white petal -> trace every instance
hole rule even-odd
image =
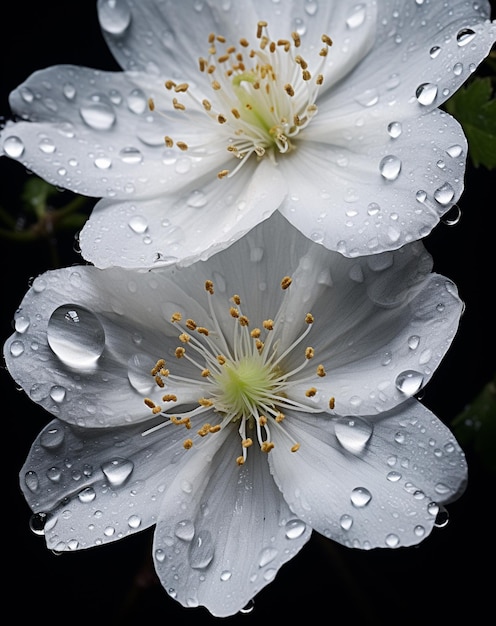
[[[292,304],[288,306],[289,318],[303,317],[303,306],[311,310],[315,320],[307,342],[315,348],[315,361],[324,364],[328,375],[314,382],[317,393],[312,400],[324,411],[328,410],[329,397],[334,397],[336,412],[340,414],[374,414],[390,409],[407,397],[417,394],[428,382],[450,346],[457,331],[463,307],[455,285],[443,276],[431,273],[431,258],[420,245],[411,244],[397,251],[360,259],[337,261],[324,270],[317,265],[308,265],[309,271],[320,277],[320,293],[314,302],[305,297],[307,292],[313,292],[304,280],[301,287],[295,277],[291,289]],[[300,402],[309,386],[308,374],[304,381],[292,380],[290,398]],[[291,368],[297,364],[296,355],[288,362]],[[317,294],[318,283],[313,289],[314,298]]]
[[[86,427],[106,427],[150,420],[150,410],[144,403],[144,398],[149,396],[161,404],[160,399],[169,389],[162,389],[156,385],[150,371],[159,358],[169,358],[178,344],[178,330],[169,323],[171,314],[182,307],[186,308],[194,318],[207,319],[207,314],[195,300],[190,298],[169,278],[146,273],[133,275],[118,269],[103,272],[92,267],[81,266],[47,272],[35,280],[16,314],[17,331],[5,343],[4,356],[11,375],[33,400],[61,419]],[[173,386],[184,402],[197,400],[200,388],[194,393],[177,384]],[[176,372],[182,375],[187,364],[178,361],[175,365]]]
[[[302,445],[296,453],[290,453],[288,441],[278,430],[274,429],[273,438],[275,446],[268,457],[274,477],[291,509],[318,532],[347,546],[361,548],[410,546],[418,543],[431,532],[438,508],[431,503],[444,503],[460,495],[465,488],[467,469],[464,456],[450,431],[429,411],[415,400],[409,400],[392,412],[366,422],[360,430],[362,435],[369,428],[372,433],[369,439],[357,437],[357,420],[347,427],[356,434],[337,429],[336,420],[321,418],[309,418],[303,415],[288,416],[283,427]]]
[[[185,606],[205,605],[213,615],[220,617],[233,615],[243,608],[255,594],[273,580],[281,566],[298,552],[310,537],[311,528],[299,520],[288,508],[269,473],[266,455],[258,449],[249,450],[245,466],[237,466],[235,459],[241,449],[239,436],[235,429],[226,429],[190,452],[191,460],[183,466],[164,495],[155,533],[153,553],[156,568],[162,584],[169,594]]]
[[[462,192],[466,155],[466,141],[460,125],[448,115],[437,110],[416,119],[400,122],[388,111],[388,117],[375,117],[370,114],[353,113],[332,122],[330,114],[325,125],[319,124],[317,115],[315,126],[308,129],[313,135],[321,130],[320,142],[302,143],[295,155],[281,160],[279,165],[289,183],[289,193],[281,211],[298,228],[311,239],[351,257],[398,248],[406,243],[426,236],[458,199]],[[396,122],[403,132],[394,140],[388,132],[389,125]],[[357,120],[362,120],[363,126],[357,126]]]
[[[162,492],[172,480],[171,466],[185,454],[180,442],[184,439],[184,430],[175,427],[163,429],[143,437],[143,427],[105,430],[78,429],[54,420],[44,428],[33,444],[20,473],[20,485],[31,510],[46,519],[44,535],[49,548],[58,551],[68,551],[87,548],[116,540],[147,528],[156,522]]]
[[[279,172],[270,161],[264,160],[253,168],[248,164],[232,178],[219,180],[214,173],[200,180],[186,183],[180,192],[137,203],[130,201],[120,203],[104,199],[98,204],[81,232],[79,241],[83,256],[100,268],[115,265],[132,268],[156,267],[174,262],[190,264],[199,259],[205,259],[236,241],[257,224],[267,218],[281,203],[286,193],[286,185]]]
[[[20,161],[24,166],[53,184],[83,195],[131,199],[152,197],[184,186],[186,171],[190,183],[208,173],[214,178],[226,160],[233,160],[226,152],[225,142],[215,136],[217,129],[204,114],[195,117],[194,134],[191,120],[165,109],[173,109],[172,100],[161,81],[145,75],[107,72],[72,66],[57,66],[34,73],[10,95],[10,106],[19,118],[31,120],[7,124],[0,134],[0,143],[5,154]],[[167,150],[163,139],[166,134],[174,134],[174,140],[191,143],[193,149],[185,153],[176,148]],[[151,112],[148,105],[149,97],[160,102],[162,110]]]

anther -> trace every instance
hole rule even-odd
[[[297,32],[292,32],[291,35],[292,36],[295,47],[299,47],[301,45],[301,41],[300,36]]]
[[[297,443],[291,447],[291,452],[297,452],[299,450],[300,446],[300,445],[301,444]]]
[[[190,341],[190,336],[186,333],[181,333],[179,336],[179,340],[184,343],[186,343]]]
[[[270,319],[268,319],[263,321],[263,327],[267,330],[273,330],[274,326],[274,321]]]
[[[177,347],[175,351],[175,355],[177,358],[181,358],[184,357],[186,351],[185,350],[183,347]]]
[[[174,109],[178,110],[182,110],[182,111],[186,110],[186,107],[175,98],[173,98],[173,101],[172,101]]]
[[[305,393],[306,397],[313,397],[316,395],[317,391],[318,390],[314,387],[310,387]]]
[[[148,106],[150,110],[150,111],[154,111],[155,107],[155,104],[153,98],[150,97],[148,100]]]
[[[220,179],[224,178],[229,175],[229,170],[224,169],[219,172],[218,171],[217,177]]]
[[[199,405],[205,407],[210,407],[214,404],[212,400],[208,398],[200,398],[198,401]]]
[[[177,312],[174,312],[171,317],[171,322],[173,323],[181,321],[182,317],[181,313]]]
[[[188,150],[188,146],[185,142],[181,141],[177,141],[176,144],[176,145],[180,150],[184,151]]]
[[[201,376],[205,378],[210,376],[211,373],[209,369],[207,368],[206,368],[202,370],[201,375]]]
[[[190,439],[186,439],[183,443],[183,447],[187,450],[191,449],[191,448],[193,445],[193,441]]]
[[[267,27],[267,22],[265,21],[259,21],[257,25],[257,32],[256,36],[259,40],[262,36],[263,30],[263,28]]]
[[[165,143],[168,148],[172,148],[174,144],[174,143],[171,137],[167,136],[165,136],[164,139]]]
[[[326,372],[323,365],[321,364],[319,364],[316,372],[319,377],[323,377],[326,376]]]
[[[281,288],[284,290],[288,288],[291,284],[292,282],[292,278],[288,276],[285,276],[281,281]]]
[[[189,87],[189,84],[187,83],[182,83],[178,85],[177,84],[174,88],[174,91],[177,93],[182,92],[186,92]]]
[[[252,439],[251,438],[247,438],[247,439],[242,440],[242,447],[246,448],[250,447],[253,443]]]
[[[305,317],[305,321],[307,324],[311,324],[314,322],[314,318],[312,314],[311,313],[307,313]]]
[[[251,337],[255,339],[259,338],[261,334],[261,330],[258,328],[254,328],[250,333]]]
[[[213,281],[209,280],[206,280],[205,283],[205,287],[206,291],[212,295],[214,294],[214,285]]]
[[[177,396],[174,394],[167,394],[163,396],[162,399],[165,402],[177,402]]]
[[[198,333],[204,335],[204,336],[208,336],[209,334],[209,332],[207,328],[203,327],[197,327],[197,329],[196,329]]]
[[[165,384],[160,376],[156,375],[154,381],[155,379],[156,384],[161,388],[162,388],[166,385]]]
[[[232,300],[235,304],[239,306],[241,302],[241,299],[239,295],[236,294],[232,296]]]
[[[284,88],[286,92],[289,96],[293,97],[295,92],[293,88],[289,83],[285,85]]]
[[[333,41],[332,40],[328,35],[324,34],[321,37],[322,42],[328,45],[328,46],[332,46],[333,45]]]
[[[305,351],[305,357],[308,361],[309,360],[315,357],[315,352],[313,348],[311,347],[307,347]]]
[[[245,315],[241,315],[238,320],[240,325],[244,327],[250,326],[249,325],[249,320]]]
[[[187,319],[186,322],[186,327],[190,330],[194,331],[197,327],[197,324],[191,319]]]
[[[333,397],[332,396],[329,400],[329,407],[332,411],[335,407],[335,398]]]
[[[270,442],[263,442],[261,446],[261,451],[267,453],[269,453],[274,447],[274,443]]]

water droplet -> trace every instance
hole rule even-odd
[[[103,96],[96,94],[86,103],[80,107],[80,115],[84,122],[91,128],[95,130],[109,130],[114,124],[116,120],[115,112],[111,103]]]
[[[9,136],[4,140],[3,145],[3,149],[6,155],[12,158],[17,158],[21,157],[24,152],[24,145],[22,141],[19,137],[15,136]]]
[[[244,614],[248,614],[252,612],[254,608],[255,604],[253,599],[251,599],[241,610],[240,608],[240,613]]]
[[[122,0],[101,0],[97,5],[99,22],[103,30],[112,35],[122,35],[130,25],[131,21],[131,12],[127,3]]]
[[[127,373],[128,379],[131,385],[136,391],[142,395],[148,395],[155,385],[155,381],[150,373],[155,364],[152,358],[147,355],[138,353],[129,358],[127,365],[128,369]]]
[[[210,532],[202,529],[194,539],[190,545],[189,552],[189,560],[191,568],[196,569],[204,569],[210,564],[214,556],[214,546]]]
[[[58,385],[54,385],[50,390],[50,394],[49,394],[51,398],[54,402],[59,403],[63,402],[66,396],[66,389],[62,386]]]
[[[424,379],[423,374],[417,371],[411,370],[405,370],[398,375],[396,379],[395,384],[398,390],[404,394],[410,397],[417,393],[421,389]]]
[[[378,91],[374,88],[366,90],[360,94],[355,98],[358,103],[365,107],[369,107],[373,106],[378,103],[379,97]]]
[[[127,102],[129,110],[135,114],[140,115],[144,113],[147,109],[147,99],[144,93],[141,89],[136,88],[132,90],[129,94],[127,98]]]
[[[37,491],[39,487],[39,481],[37,473],[33,471],[28,471],[25,475],[24,481],[27,488],[33,493]]]
[[[132,147],[125,147],[119,151],[119,156],[122,162],[127,164],[134,165],[141,163],[143,160],[143,156],[139,149]]]
[[[92,487],[88,487],[84,489],[78,494],[78,496],[79,500],[83,503],[89,503],[96,499],[96,494],[93,488]]]
[[[175,531],[175,535],[180,539],[184,541],[192,541],[195,531],[194,525],[192,521],[188,520],[182,520],[176,524]]]
[[[201,208],[207,204],[207,196],[202,191],[198,190],[194,190],[189,196],[186,202],[188,206],[195,208]]]
[[[134,469],[134,465],[132,461],[122,458],[115,458],[102,464],[101,468],[111,487],[120,487],[128,480]]]
[[[112,164],[112,160],[107,156],[103,155],[97,157],[94,161],[94,165],[99,169],[104,169],[102,170],[108,169],[110,168]]]
[[[346,26],[350,29],[354,29],[360,26],[364,23],[366,15],[366,6],[362,3],[354,6],[353,11],[346,20]]]
[[[306,524],[302,520],[298,519],[292,519],[287,522],[285,526],[285,534],[288,539],[294,539],[298,538],[305,532],[306,528]]]
[[[464,46],[471,42],[474,38],[476,34],[471,28],[465,28],[460,30],[457,34],[456,38],[458,46]]]
[[[418,101],[421,105],[426,106],[433,104],[437,96],[438,89],[436,85],[432,83],[423,83],[417,88],[416,93],[416,97]]]
[[[223,582],[227,581],[231,578],[232,574],[232,572],[228,570],[225,570],[221,572],[220,577],[221,581],[223,581]]]
[[[368,505],[372,498],[371,494],[366,488],[362,487],[356,487],[351,493],[350,499],[353,506],[357,508],[362,508]]]
[[[258,566],[261,568],[265,567],[265,566],[276,558],[278,552],[275,548],[267,547],[262,550],[259,556],[258,562]]]
[[[349,531],[353,524],[353,517],[347,514],[345,514],[341,516],[340,521],[340,525],[343,529],[343,530]]]
[[[417,349],[420,342],[420,337],[417,335],[413,335],[409,337],[408,342],[408,346],[410,350],[415,350]]]
[[[386,536],[385,542],[387,547],[394,548],[400,545],[400,540],[398,536],[392,533],[391,533]]]
[[[45,534],[45,529],[48,521],[48,517],[46,513],[36,513],[31,516],[29,523],[30,528],[33,533],[37,535],[41,536]]]
[[[166,557],[165,551],[162,549],[159,548],[155,550],[155,558],[157,562],[162,563],[165,561]]]
[[[76,90],[75,86],[71,83],[68,82],[63,85],[63,93],[65,97],[69,100],[73,100],[75,98],[76,94]]]
[[[387,480],[389,480],[391,482],[396,482],[400,480],[402,476],[399,472],[392,470],[387,475]]]
[[[53,312],[48,323],[47,332],[48,344],[53,351],[63,362],[72,367],[81,368],[93,366],[101,355],[105,345],[105,332],[99,319],[90,311],[78,305],[68,304],[59,307]]]
[[[10,345],[10,352],[13,357],[17,357],[21,356],[24,352],[25,348],[23,342],[19,340],[14,340]]]
[[[335,435],[341,445],[350,452],[357,453],[362,451],[372,436],[373,428],[371,424],[362,418],[358,417],[339,417],[335,423]]]
[[[395,122],[388,123],[387,130],[388,134],[394,139],[398,138],[401,135],[402,131],[402,124],[399,122]]]
[[[460,76],[462,74],[463,70],[463,64],[461,63],[456,63],[453,67],[453,71],[456,76]]]
[[[436,527],[440,528],[444,527],[448,524],[449,520],[449,514],[446,508],[440,505],[436,514],[435,512],[436,518],[434,524]],[[433,510],[432,505],[428,505],[432,508],[428,511],[430,512]]]
[[[382,176],[387,180],[392,181],[397,179],[401,171],[402,164],[401,160],[397,157],[393,155],[389,155],[384,157],[381,161],[379,165],[379,169]]]
[[[446,151],[449,156],[453,158],[457,158],[461,156],[463,153],[463,147],[460,145],[456,144],[449,147],[448,147]]]
[[[429,53],[432,59],[436,58],[440,53],[442,49],[438,46],[434,46],[430,49]]]
[[[132,529],[136,530],[137,529],[141,526],[141,518],[137,515],[131,515],[128,519],[128,526]]]
[[[450,208],[448,212],[443,215],[442,220],[443,223],[449,226],[454,226],[460,221],[461,217],[461,210],[459,206],[455,204]]]
[[[148,228],[148,224],[145,218],[139,215],[136,215],[129,219],[128,226],[137,234],[141,234],[145,233]]]
[[[450,203],[454,197],[455,193],[453,188],[450,183],[447,182],[434,191],[434,197],[436,201],[440,204],[444,206]]]
[[[41,151],[46,154],[51,154],[55,152],[55,145],[51,139],[47,137],[43,137],[40,141],[38,146],[40,150]]]

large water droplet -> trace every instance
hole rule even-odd
[[[436,85],[432,83],[423,83],[417,88],[416,93],[416,97],[418,101],[421,105],[427,106],[432,104],[435,100],[437,96],[438,89]]]
[[[265,566],[276,558],[278,552],[275,548],[269,547],[265,547],[261,552],[259,556],[258,563],[259,568],[265,567]]]
[[[341,445],[347,450],[354,453],[362,452],[372,435],[373,429],[370,423],[359,417],[339,417],[335,423],[335,435]]]
[[[402,164],[401,160],[397,157],[393,155],[389,155],[384,157],[381,161],[379,165],[380,172],[384,179],[392,181],[397,179],[401,171]]]
[[[372,496],[369,490],[363,487],[356,487],[352,492],[350,498],[352,504],[357,508],[361,508],[367,506],[371,500]]]
[[[423,374],[417,371],[413,370],[405,370],[398,375],[396,379],[395,384],[398,390],[404,394],[410,397],[417,393],[421,389],[424,379]]]
[[[129,358],[127,365],[128,367],[127,375],[131,386],[139,393],[143,395],[148,395],[155,385],[155,381],[150,372],[154,368],[155,363],[151,357],[147,355],[138,353]]]
[[[450,203],[453,199],[455,195],[455,191],[454,190],[450,183],[447,182],[434,191],[434,197],[436,201],[440,204],[444,206]]]
[[[97,6],[99,22],[103,30],[113,35],[122,35],[129,26],[131,21],[131,12],[127,2],[120,0],[99,0]]]
[[[148,228],[148,224],[145,218],[139,215],[134,215],[136,216],[131,217],[128,223],[129,227],[137,234],[141,234],[145,233]]]
[[[26,486],[30,491],[34,493],[35,492],[39,489],[39,481],[37,473],[33,471],[29,471],[25,473],[24,481]]]
[[[189,552],[189,560],[191,568],[196,569],[205,569],[211,562],[214,555],[214,546],[210,532],[202,529],[194,539],[190,545]]]
[[[24,152],[24,145],[22,141],[19,137],[15,136],[8,136],[4,141],[3,145],[3,149],[6,155],[12,158],[17,158],[21,157]]]
[[[133,472],[134,466],[133,462],[127,459],[121,458],[116,458],[102,464],[101,468],[111,487],[119,487],[125,483]]]
[[[176,524],[175,531],[175,535],[180,539],[184,541],[192,541],[195,531],[194,525],[192,521],[188,520],[182,520]]]
[[[387,129],[387,131],[391,138],[395,139],[399,137],[401,135],[402,131],[402,126],[401,122],[399,122],[395,121],[388,124]]]
[[[355,5],[352,12],[346,20],[346,26],[350,29],[354,29],[360,26],[364,23],[366,15],[366,8],[365,4],[362,3]]]
[[[119,151],[119,156],[123,163],[134,165],[141,163],[143,160],[143,156],[139,149],[132,147],[125,147]]]
[[[79,305],[67,304],[59,307],[53,312],[48,323],[47,332],[48,343],[53,351],[63,362],[72,367],[83,368],[93,366],[102,354],[105,344],[105,333],[101,323],[95,314]]]
[[[108,130],[112,127],[116,120],[115,112],[112,105],[105,96],[95,94],[91,99],[80,107],[80,115],[84,122],[90,127],[96,130]]]
[[[458,46],[464,46],[471,42],[474,38],[476,34],[471,28],[465,28],[460,30],[457,34],[456,38]]]
[[[306,528],[306,524],[302,520],[298,519],[292,519],[287,522],[285,526],[285,534],[288,539],[295,539],[301,536],[305,532]]]

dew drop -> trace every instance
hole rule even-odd
[[[21,157],[24,152],[24,145],[22,141],[19,137],[15,136],[8,136],[4,141],[3,145],[3,149],[6,155],[12,158],[17,158]]]
[[[268,564],[275,559],[278,553],[276,549],[271,547],[267,547],[262,550],[259,556],[258,562],[258,566],[261,568],[265,567]]]
[[[129,220],[128,224],[132,231],[138,234],[142,234],[146,232],[148,228],[148,224],[145,218],[139,215],[135,215]]]
[[[372,498],[371,493],[366,488],[362,487],[358,487],[353,489],[351,493],[350,499],[353,506],[357,508],[362,508],[368,505]]]
[[[39,481],[37,473],[33,471],[29,471],[25,473],[24,481],[26,486],[29,490],[30,491],[34,493],[35,492],[39,489]]]
[[[437,96],[438,89],[436,85],[432,83],[423,83],[417,88],[416,93],[416,97],[418,101],[421,105],[426,106],[433,104]]]
[[[455,204],[449,210],[442,218],[442,222],[448,226],[452,226],[457,225],[461,218],[461,210],[459,206]]]
[[[194,190],[188,197],[186,202],[188,206],[195,208],[199,208],[204,207],[207,203],[207,197],[205,193],[199,190]]]
[[[184,541],[192,541],[195,531],[194,525],[192,521],[188,520],[182,520],[176,524],[175,531],[175,536]]]
[[[453,158],[457,158],[461,156],[463,152],[463,149],[461,145],[455,144],[449,147],[448,147],[446,151],[449,156]]]
[[[136,391],[142,395],[148,395],[155,385],[154,379],[150,373],[155,364],[152,358],[144,354],[138,353],[129,358],[127,365],[127,374],[129,382]]]
[[[166,557],[165,551],[162,549],[159,548],[155,550],[155,558],[157,562],[162,563],[165,561]]]
[[[126,164],[135,165],[141,163],[143,160],[143,156],[139,149],[132,147],[125,147],[119,151],[119,156],[122,162]]]
[[[427,198],[427,193],[423,190],[418,190],[416,193],[416,200],[421,203],[425,202]]]
[[[41,446],[47,450],[53,450],[59,447],[63,443],[65,435],[63,428],[59,427],[54,427],[47,430],[43,431],[40,437],[40,442]]]
[[[251,599],[241,610],[240,608],[240,613],[244,614],[248,614],[252,612],[254,609],[255,604],[253,599]]]
[[[347,450],[354,453],[362,452],[372,435],[373,428],[370,423],[359,417],[339,417],[335,423],[335,435],[340,444]]]
[[[131,91],[128,96],[127,101],[128,107],[131,112],[135,114],[140,115],[146,111],[147,107],[147,99],[144,93],[141,89],[136,88]]]
[[[97,5],[99,22],[103,30],[112,35],[122,35],[130,25],[131,21],[131,12],[127,3],[122,0],[100,0]]]
[[[80,107],[80,115],[84,122],[91,128],[95,130],[110,130],[116,121],[116,117],[114,109],[110,102],[107,102],[106,98],[97,94],[93,96],[91,100]]]
[[[398,375],[396,379],[395,384],[398,390],[404,394],[410,397],[417,393],[421,389],[424,379],[423,374],[417,371],[413,370],[405,370]]]
[[[397,179],[401,171],[402,164],[401,160],[397,157],[393,155],[389,155],[384,157],[381,161],[379,165],[380,172],[384,179],[392,181]]]
[[[78,496],[79,500],[83,503],[89,503],[96,499],[96,494],[93,488],[92,487],[88,487],[84,489],[78,494]]]
[[[41,152],[42,152],[46,154],[50,154],[54,153],[56,149],[55,145],[51,139],[47,137],[43,137],[40,141],[38,146]]]
[[[52,400],[57,403],[60,403],[64,401],[66,396],[66,390],[63,386],[57,385],[55,385],[51,387],[49,394]]]
[[[10,345],[10,352],[13,357],[17,357],[21,356],[24,352],[25,348],[23,342],[19,340],[14,340]]]
[[[415,350],[418,348],[420,341],[420,337],[417,335],[413,335],[409,337],[408,342],[408,346],[410,350]]]
[[[76,90],[75,86],[71,83],[65,83],[63,86],[63,93],[65,97],[69,100],[73,100],[75,98],[76,94]]]
[[[351,528],[353,524],[353,517],[347,514],[345,514],[341,516],[340,521],[340,525],[342,529],[347,531]]]
[[[137,515],[131,515],[128,519],[128,525],[131,529],[135,530],[139,528],[141,525],[141,518]]]
[[[400,541],[399,537],[395,534],[391,533],[386,536],[385,542],[387,547],[394,548],[400,545]]]
[[[285,534],[286,538],[290,539],[294,539],[298,538],[305,532],[306,528],[306,524],[302,520],[298,519],[292,519],[287,522],[285,526]]]
[[[232,576],[232,572],[228,570],[225,570],[221,572],[220,576],[220,580],[224,582],[228,581],[231,577]]]
[[[441,205],[445,206],[451,202],[454,197],[455,193],[453,188],[450,183],[447,182],[434,191],[434,199]]]
[[[115,458],[102,464],[101,468],[111,487],[120,487],[128,480],[132,473],[134,468],[133,462],[127,459],[121,458]]]
[[[464,28],[458,32],[456,38],[458,46],[462,47],[466,45],[471,42],[474,38],[476,34],[472,29],[468,28]]]
[[[72,367],[81,368],[93,366],[102,354],[105,344],[105,333],[101,323],[94,313],[78,305],[68,304],[59,307],[52,313],[47,328],[47,338],[49,346],[53,351],[63,362]]]
[[[48,518],[47,513],[36,513],[31,516],[29,522],[29,526],[32,532],[37,535],[42,536],[45,534],[45,529],[47,524]]]
[[[353,29],[357,28],[363,24],[365,20],[366,14],[366,8],[365,4],[361,3],[356,5],[355,5],[352,12],[346,20],[346,25],[349,29]]]
[[[210,532],[202,529],[194,539],[190,545],[189,552],[189,562],[192,569],[204,569],[210,564],[214,556],[214,545]]]
[[[434,524],[437,528],[441,528],[446,526],[448,524],[449,520],[449,514],[446,508],[442,506],[439,506],[437,513],[435,513],[436,517]]]
[[[391,138],[395,139],[397,138],[401,135],[402,131],[402,126],[401,122],[394,121],[394,122],[389,123],[387,127],[387,131]]]
[[[434,46],[430,49],[429,53],[432,59],[436,58],[440,53],[442,49],[438,46]]]

